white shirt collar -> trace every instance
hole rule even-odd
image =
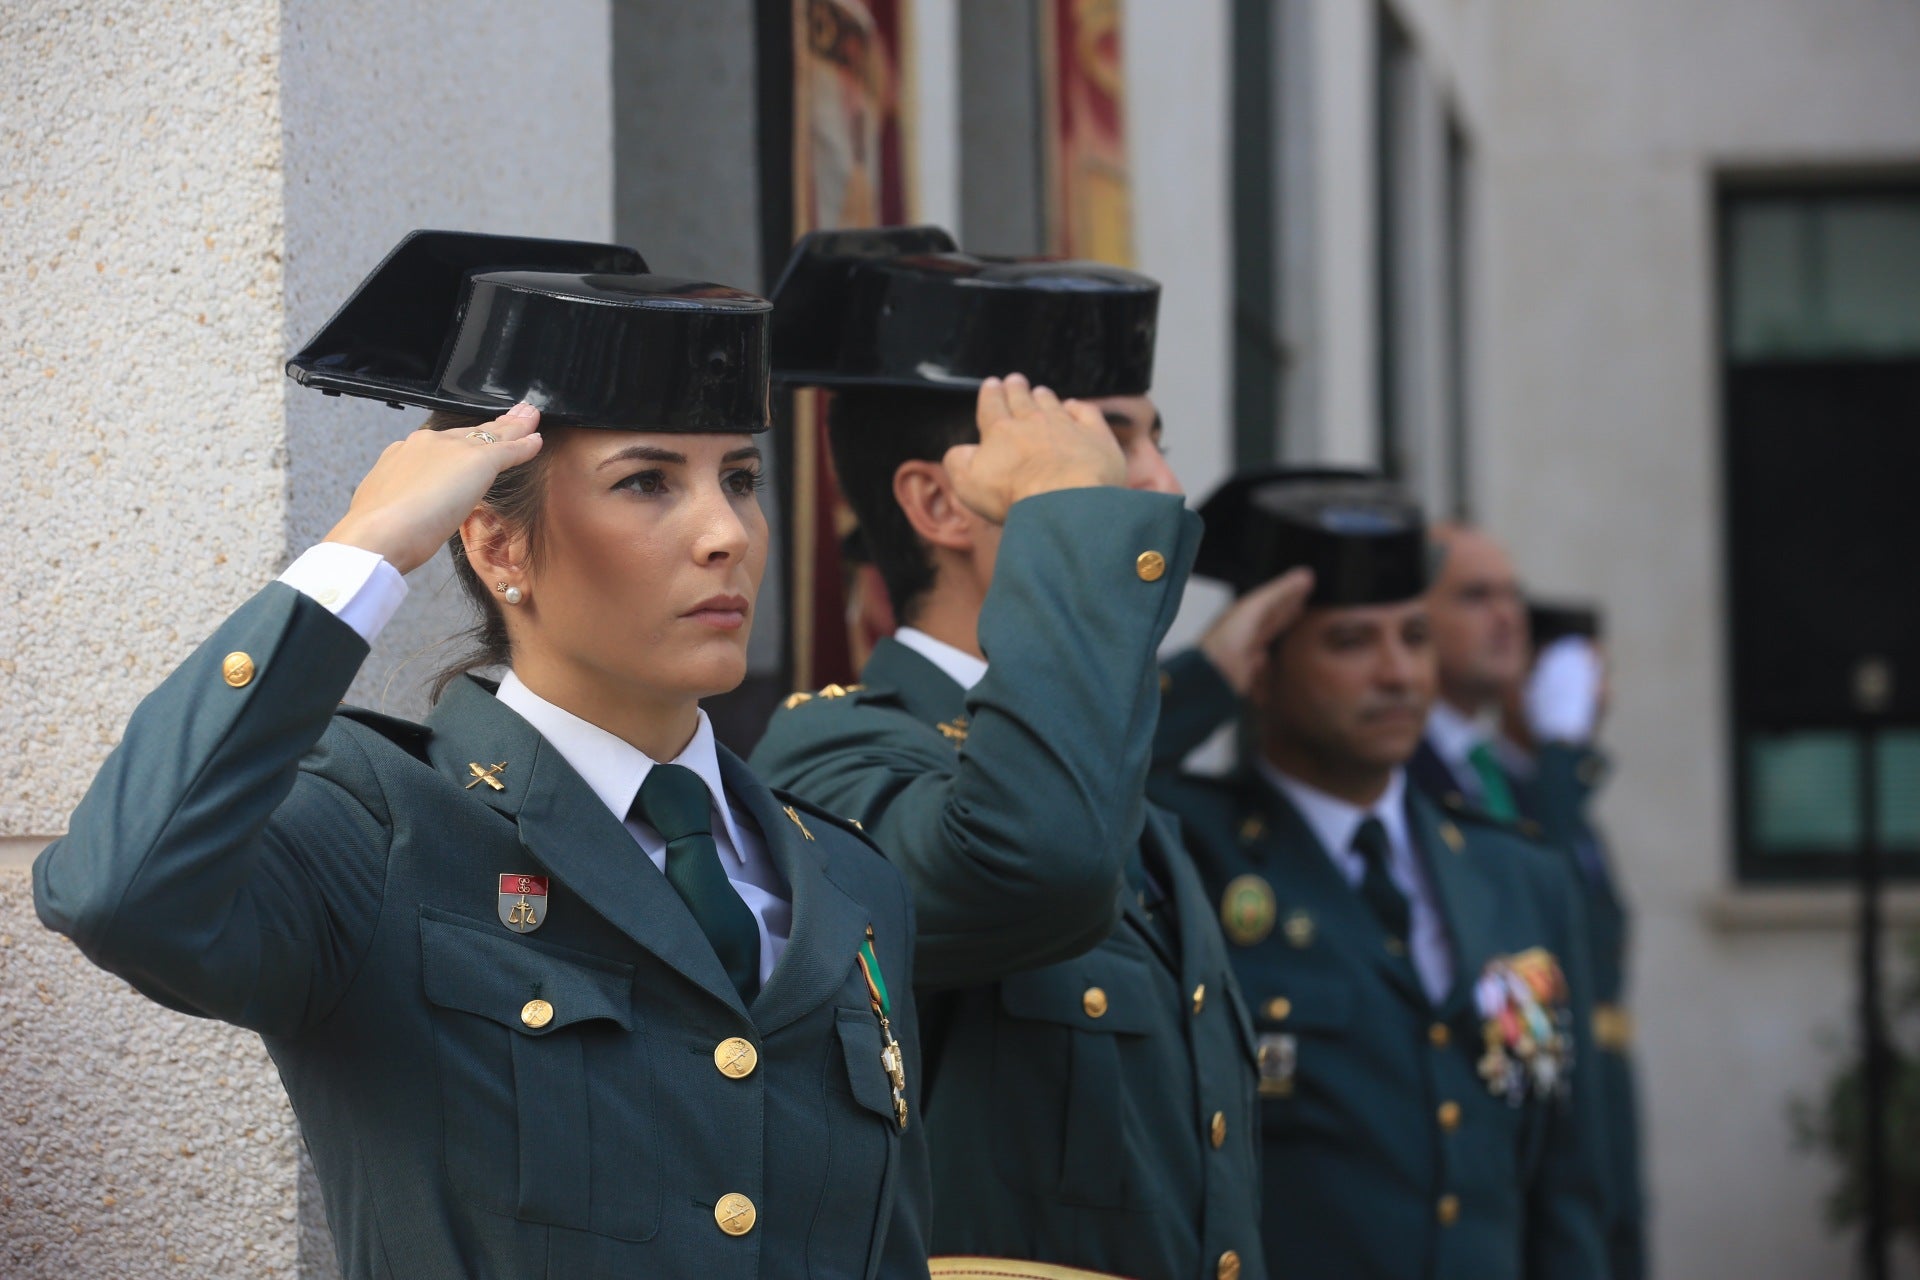
[[[529,722],[562,756],[614,816],[624,823],[642,784],[656,762],[642,751],[609,732],[541,698],[509,671],[500,682],[497,696],[500,702]],[[714,810],[720,815],[735,850],[746,848],[725,793],[718,760],[716,743],[708,716],[702,708],[692,740],[672,762],[690,769],[706,784]]]
[[[1355,834],[1367,817],[1379,818],[1387,832],[1392,849],[1411,848],[1406,815],[1404,770],[1395,770],[1384,792],[1372,806],[1361,808],[1313,787],[1285,773],[1263,758],[1256,762],[1261,775],[1294,805],[1338,868],[1352,881],[1355,869],[1364,872],[1364,865],[1352,847]]]
[[[900,627],[894,633],[894,639],[926,658],[965,690],[971,690],[986,674],[989,665],[983,660],[912,627]]]
[[[1442,699],[1436,699],[1431,709],[1427,726],[1427,736],[1437,754],[1449,765],[1457,768],[1468,767],[1468,755],[1474,748],[1488,741],[1491,736],[1489,726],[1481,719],[1469,716]]]

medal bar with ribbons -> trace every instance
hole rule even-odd
[[[873,946],[874,931],[869,923],[857,958],[869,990],[870,1004],[877,1018],[884,1041],[881,1062],[890,1080],[894,1109],[899,1127],[904,1131],[908,1120],[908,1109],[905,1097],[906,1082],[903,1053],[891,1027],[890,1016],[891,1009],[890,998]]]

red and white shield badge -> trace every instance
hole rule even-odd
[[[504,874],[499,877],[498,915],[503,924],[517,933],[526,933],[537,929],[545,922],[547,911],[548,877],[516,874]]]

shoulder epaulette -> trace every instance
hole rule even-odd
[[[1541,841],[1544,837],[1544,830],[1538,822],[1524,817],[1505,819],[1496,816],[1477,806],[1470,804],[1460,792],[1450,791],[1439,798],[1440,805],[1450,817],[1456,820],[1520,835],[1531,841]]]
[[[843,686],[836,683],[827,685],[816,691],[796,691],[787,696],[781,703],[782,709],[791,710],[816,699],[827,700],[834,700],[865,691],[866,686],[862,684]]]
[[[424,762],[428,759],[427,747],[432,731],[422,724],[359,707],[343,704],[336,709],[336,715],[367,727],[409,754]]]

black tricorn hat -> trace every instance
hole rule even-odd
[[[1063,396],[1093,397],[1144,393],[1150,387],[1160,285],[1144,275],[1102,263],[1038,258],[992,258],[961,252],[952,236],[936,226],[814,232],[799,240],[773,292],[774,379],[785,384],[843,388],[868,386],[970,391],[988,377],[1017,372]]]
[[[1224,483],[1199,509],[1206,526],[1193,572],[1229,583],[1240,594],[1298,566],[1310,568],[1316,575],[1309,606],[1392,603],[1417,597],[1426,591],[1432,574],[1422,510],[1404,492],[1374,472],[1336,468],[1269,468],[1238,475]]]
[[[1531,642],[1537,652],[1556,640],[1571,637],[1597,641],[1602,635],[1601,613],[1597,605],[1559,601],[1528,600],[1527,609]]]
[[[287,374],[301,384],[331,394],[493,417],[524,398],[554,424],[678,432],[758,432],[769,427],[768,330],[771,305],[760,297],[721,285],[652,275],[638,252],[619,245],[423,230],[406,236],[311,340],[287,362]]]

